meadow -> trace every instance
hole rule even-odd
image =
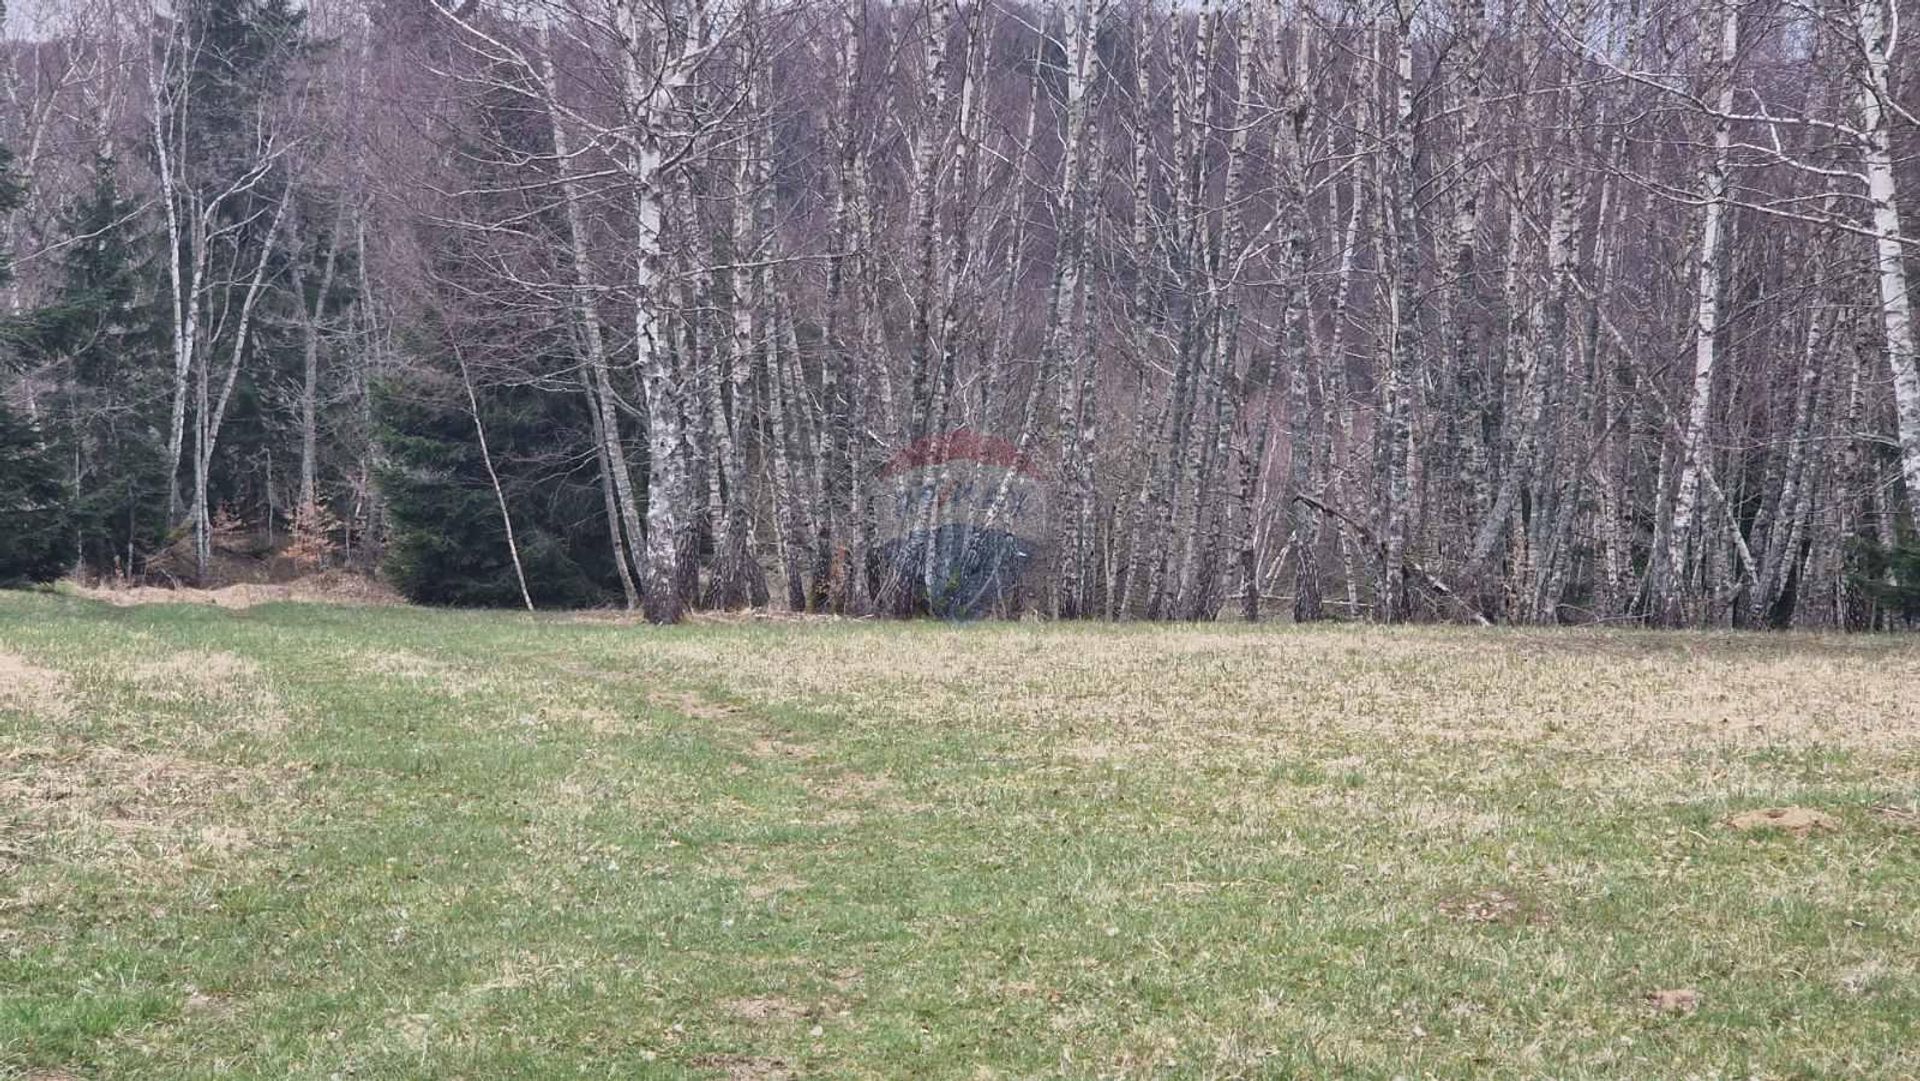
[[[507,614],[313,604],[112,606],[66,593],[0,593],[0,1076],[59,1081],[136,1078],[457,1079],[653,1078],[1920,1077],[1920,639],[1626,630],[886,623],[736,618],[657,630],[611,616]]]

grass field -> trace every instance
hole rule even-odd
[[[0,1078],[73,1079],[1290,1077],[1920,1077],[1920,639],[1608,632],[723,622],[663,631],[583,618],[273,604],[235,612],[179,604],[115,608],[71,596],[0,594]],[[1829,816],[1801,830],[1732,828],[1733,815],[1791,805]]]

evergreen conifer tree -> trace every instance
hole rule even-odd
[[[389,536],[382,568],[389,581],[415,602],[461,606],[514,606],[520,601],[498,503],[474,435],[474,419],[455,377],[423,360],[407,374],[376,388],[375,415],[384,463],[377,478],[385,503]],[[541,606],[577,607],[607,603],[619,596],[617,576],[605,544],[604,506],[591,453],[579,453],[590,426],[582,396],[547,394],[534,387],[483,387],[478,398],[490,448],[509,507],[531,598]]]
[[[27,418],[16,414],[0,393],[0,586],[49,581],[63,572],[66,495],[37,427]],[[23,197],[23,190],[13,171],[11,151],[0,142],[0,216],[13,211]],[[11,273],[10,253],[0,247],[0,286],[8,283]],[[4,26],[6,10],[4,0],[0,0],[0,26]]]
[[[137,206],[121,194],[115,161],[103,156],[95,160],[91,186],[62,215],[65,240],[58,250],[59,285],[48,303],[23,322],[22,349],[59,378],[56,391],[42,399],[46,435],[53,455],[63,466],[70,492],[70,522],[81,558],[96,572],[133,572],[140,560],[162,543],[166,526],[164,324],[153,285],[159,279],[151,236],[144,231]]]

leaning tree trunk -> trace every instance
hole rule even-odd
[[[632,479],[625,453],[598,302],[594,270],[589,250],[583,193],[573,171],[570,134],[564,122],[558,100],[559,84],[554,67],[550,24],[544,26],[540,73],[554,148],[554,160],[565,217],[574,308],[587,358],[589,401],[598,445],[596,455],[613,495],[615,560],[643,572],[642,532]],[[620,575],[625,580],[629,575],[624,564]]]
[[[276,206],[241,303],[227,372],[217,401],[210,402],[208,381],[210,362],[200,364],[197,385],[196,448],[195,458],[193,515],[198,574],[204,579],[211,556],[211,512],[208,487],[211,475],[213,455],[250,341],[255,310],[264,291],[268,269],[292,198],[293,188],[289,182]]]
[[[607,445],[604,437],[598,398],[590,384],[586,389],[605,517],[608,526],[610,546],[615,557],[613,561],[621,587],[626,610],[631,611],[639,607],[639,596],[628,560],[623,553],[624,543],[622,535],[620,506],[613,485],[611,467],[607,459]]]
[[[534,608],[518,546],[510,508],[489,447],[479,402],[464,352],[458,341],[450,342],[457,363],[475,432],[477,444],[501,518],[505,542],[518,589],[525,608],[531,612]]]

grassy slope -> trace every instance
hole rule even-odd
[[[662,631],[554,618],[276,605],[236,613],[178,605],[115,609],[68,597],[0,595],[0,1076],[186,1078],[1618,1076],[1920,1075],[1920,836],[1910,812],[1920,786],[1920,644],[1912,640],[1521,631],[731,624]],[[1843,828],[1807,838],[1727,830],[1729,812],[1788,802],[1825,809]],[[1657,1013],[1644,995],[1678,987],[1701,992],[1697,1013]]]

